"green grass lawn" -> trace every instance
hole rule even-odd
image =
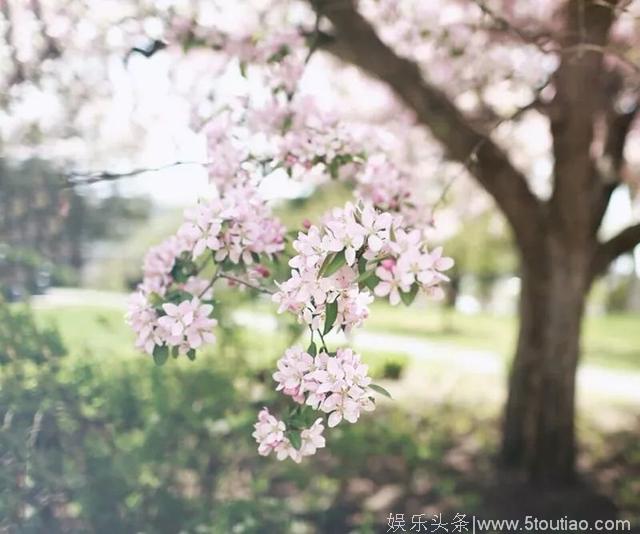
[[[78,353],[84,352],[99,355],[105,358],[135,354],[134,341],[134,335],[124,321],[124,315],[122,311],[113,307],[91,306],[63,306],[54,308],[35,309],[34,314],[37,320],[44,325],[56,327],[60,332],[66,347]]]
[[[75,444],[64,465],[69,474],[46,486],[57,496],[65,486],[74,489],[66,493],[83,520],[116,527],[104,531],[133,531],[176,532],[195,517],[204,525],[215,523],[216,532],[231,532],[230,526],[247,517],[260,523],[273,509],[290,519],[297,510],[326,527],[323,531],[342,532],[347,528],[326,528],[327,518],[350,514],[373,526],[352,532],[373,532],[378,524],[383,525],[389,511],[368,519],[362,505],[366,497],[386,491],[391,484],[400,494],[396,510],[412,513],[414,504],[428,501],[441,512],[486,510],[483,500],[484,482],[493,480],[493,458],[499,442],[498,413],[475,398],[472,404],[458,403],[445,387],[443,396],[419,403],[411,388],[419,387],[421,392],[440,384],[438,368],[415,372],[418,366],[433,365],[425,360],[412,361],[401,382],[387,384],[398,402],[383,400],[375,416],[365,415],[359,425],[343,425],[328,434],[328,446],[316,462],[282,463],[258,457],[251,434],[258,405],[278,406],[270,377],[274,360],[292,340],[285,328],[270,334],[242,328],[232,331],[248,369],[217,345],[193,363],[187,360],[169,361],[164,368],[156,368],[150,359],[136,351],[121,309],[95,305],[35,309],[36,321],[57,326],[71,355],[54,387],[30,381],[25,387],[0,388],[5,395],[14,395],[30,413],[51,403],[64,417],[69,443]],[[366,328],[371,331],[427,337],[435,342],[494,351],[507,357],[511,352],[516,326],[515,319],[484,314],[470,316],[417,305],[411,308],[374,305]],[[636,426],[606,437],[595,431],[583,432],[582,449],[602,473],[602,490],[613,497],[622,517],[638,517],[637,475],[640,464]],[[588,362],[640,369],[640,316],[591,317],[585,324],[585,351]],[[407,357],[374,350],[362,354],[376,374]],[[75,439],[73,420],[92,422]],[[273,309],[263,303],[246,305],[264,314]],[[248,532],[281,532],[262,527]],[[38,469],[45,462],[32,462],[31,469]],[[49,396],[65,391],[54,403]],[[41,486],[48,470],[36,478]],[[25,439],[15,449],[20,452]]]
[[[502,316],[483,313],[472,315],[467,315],[437,307],[429,308],[415,306],[411,308],[400,306],[374,305],[366,326],[367,330],[415,336],[423,336],[435,341],[472,348],[490,350],[511,359],[515,345],[517,330],[517,320],[511,316]],[[640,315],[625,314],[602,316],[591,316],[586,319],[583,328],[583,361],[608,367],[640,369]]]
[[[87,306],[63,306],[56,308],[42,308],[34,311],[37,320],[44,325],[57,327],[66,346],[73,354],[81,356],[85,354],[105,363],[114,358],[144,357],[134,346],[134,335],[125,323],[122,311],[113,307]],[[247,362],[254,367],[261,368],[272,366],[274,360],[280,356],[285,348],[291,344],[292,337],[284,330],[268,334],[262,333],[257,335],[245,328],[238,328],[234,335],[237,341],[242,342],[242,352]],[[368,351],[362,356],[369,366],[373,377],[389,377],[394,378],[397,373],[401,373],[408,362],[408,356],[380,351]],[[308,342],[305,335],[303,339],[294,342],[303,345]]]
[[[433,341],[469,348],[490,350],[508,359],[512,355],[515,342],[517,323],[514,317],[485,314],[467,315],[437,307],[427,308],[416,306],[409,308],[402,306],[374,305],[365,329],[374,332],[386,332],[411,336],[425,337]],[[36,310],[36,316],[43,321],[57,324],[67,345],[78,351],[87,351],[107,358],[122,354],[135,354],[132,334],[124,322],[122,311],[113,308],[94,306],[71,306]],[[583,361],[609,367],[640,369],[640,316],[628,314],[588,317],[584,324]],[[277,357],[275,352],[288,344],[285,334],[269,336],[269,343],[265,343],[264,334],[260,336],[247,335],[248,348],[260,348],[258,362]],[[272,311],[270,306],[257,305],[260,311],[266,313]],[[372,355],[373,360],[385,360],[385,354]],[[275,348],[265,351],[265,347]]]

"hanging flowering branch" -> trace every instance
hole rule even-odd
[[[151,355],[157,364],[164,364],[170,356],[194,359],[199,348],[215,342],[214,295],[216,283],[247,287],[271,294],[279,313],[290,312],[309,330],[309,346],[289,348],[278,362],[274,378],[277,390],[290,397],[295,405],[281,421],[265,408],[259,414],[254,434],[260,455],[274,453],[281,460],[289,457],[298,462],[325,445],[324,427],[334,427],[344,420],[355,424],[362,412],[375,409],[375,393],[388,395],[384,388],[371,383],[367,367],[352,349],[328,347],[325,336],[333,332],[348,332],[362,325],[368,316],[368,307],[376,297],[410,305],[420,291],[433,299],[442,296],[440,284],[448,279],[443,273],[454,264],[439,248],[429,249],[425,236],[426,226],[417,203],[412,202],[409,176],[371,142],[367,152],[344,125],[320,110],[311,97],[298,91],[307,55],[303,41],[296,33],[283,33],[258,41],[226,41],[217,35],[217,48],[237,57],[240,73],[267,90],[256,99],[252,94],[226,104],[204,128],[209,148],[209,177],[217,196],[186,212],[184,222],[175,235],[150,250],[145,259],[143,280],[131,300],[127,320],[137,334],[136,346]],[[319,225],[310,225],[293,240],[294,257],[286,257],[286,230],[258,192],[261,182],[274,173],[283,171],[295,180],[351,179],[355,186],[356,201],[326,213]],[[274,260],[288,262],[291,272],[287,280],[273,281],[270,266]]]

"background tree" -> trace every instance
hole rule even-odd
[[[80,194],[71,188],[66,188],[64,177],[48,163],[37,159],[30,159],[18,164],[0,160],[0,292],[10,299],[21,298],[30,293],[39,293],[52,284],[65,285],[79,279],[87,257],[89,243],[101,240],[112,240],[128,233],[133,223],[145,220],[149,216],[150,206],[147,199],[121,197],[115,189],[113,196],[102,199]]]

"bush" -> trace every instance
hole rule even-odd
[[[56,310],[55,315],[74,332],[63,331],[71,348],[67,351],[55,329],[38,327],[27,309],[0,305],[0,532],[41,533],[75,532],[114,533],[206,533],[373,532],[386,521],[389,510],[373,512],[365,508],[362,487],[367,487],[367,497],[393,483],[410,493],[413,473],[421,469],[434,479],[434,498],[451,501],[451,493],[459,492],[443,459],[460,433],[469,433],[468,417],[437,405],[431,414],[410,415],[394,402],[382,405],[361,424],[338,426],[329,438],[328,448],[301,465],[258,456],[251,432],[259,407],[287,402],[273,392],[272,368],[266,361],[282,351],[277,347],[289,341],[256,336],[229,325],[221,329],[216,351],[203,354],[194,362],[173,359],[165,367],[155,367],[150,359],[127,350],[130,341],[117,328],[122,318],[101,310]],[[406,358],[367,353],[367,362],[387,379],[404,367]],[[86,337],[77,335],[78,328],[88,332]]]
[[[178,362],[165,368],[155,368],[144,358],[124,358],[105,363],[90,355],[67,354],[55,329],[38,329],[28,311],[0,304],[0,420],[3,429],[0,438],[0,531],[45,532],[227,532],[231,522],[244,532],[277,532],[286,526],[286,509],[272,499],[261,498],[260,487],[267,488],[256,469],[259,462],[251,435],[256,412],[261,403],[250,401],[249,372],[226,356],[205,357],[196,362]],[[249,487],[242,483],[243,478],[250,481]]]
[[[409,358],[405,355],[399,354],[377,353],[368,351],[363,355],[365,363],[369,365],[369,375],[375,380],[385,379],[390,380],[399,380],[402,376],[409,362]]]

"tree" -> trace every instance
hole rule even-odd
[[[616,257],[632,250],[640,240],[640,225],[632,226],[606,241],[598,233],[613,191],[624,184],[629,153],[624,151],[632,134],[637,136],[640,67],[630,59],[637,45],[637,3],[623,0],[570,0],[540,3],[505,0],[444,0],[437,2],[374,0],[309,0],[305,2],[274,2],[253,20],[256,34],[268,33],[281,25],[307,36],[312,49],[322,49],[386,85],[442,147],[447,159],[460,163],[493,198],[511,228],[521,258],[520,332],[510,382],[504,425],[503,458],[506,465],[525,469],[538,481],[570,481],[575,468],[575,377],[579,356],[580,328],[589,287]],[[166,41],[189,49],[197,47],[224,51],[228,29],[200,13],[198,6],[191,15],[175,11],[151,14],[166,23]],[[521,161],[510,135],[520,123],[526,128],[534,116],[545,120],[552,144],[547,159],[552,162],[547,194],[540,189],[535,171]],[[531,98],[524,106],[506,103],[491,93],[504,82]],[[233,42],[236,56],[246,54],[254,40],[249,31]],[[315,12],[315,16],[279,17],[280,11],[296,12],[305,5]],[[146,57],[163,48],[154,45],[142,51]],[[336,175],[344,161],[330,171]],[[107,172],[105,179],[118,178]]]
[[[493,141],[488,130],[478,126],[456,106],[450,97],[424,77],[417,63],[398,54],[380,39],[371,23],[348,0],[313,3],[318,13],[331,21],[332,29],[323,41],[326,49],[388,84],[442,144],[450,158],[465,164],[475,179],[492,196],[513,230],[521,261],[520,326],[516,354],[509,380],[509,395],[505,414],[502,455],[507,466],[526,467],[535,481],[570,481],[575,468],[575,377],[579,357],[580,331],[586,297],[593,281],[619,255],[631,251],[640,241],[640,225],[631,226],[606,242],[598,240],[598,231],[613,190],[622,184],[625,142],[639,107],[637,85],[630,91],[624,81],[634,69],[621,59],[607,62],[615,46],[611,28],[630,3],[571,0],[558,7],[562,25],[543,37],[559,46],[559,62],[549,81],[555,94],[546,102],[535,104],[548,119],[553,139],[553,192],[548,200],[533,194],[526,177],[510,160],[504,150]],[[505,38],[529,39],[529,31],[493,12],[482,2],[476,2],[496,23]],[[622,111],[612,104],[624,94],[633,103]],[[602,143],[602,151],[594,157],[593,144]],[[517,3],[504,2],[501,14]]]

